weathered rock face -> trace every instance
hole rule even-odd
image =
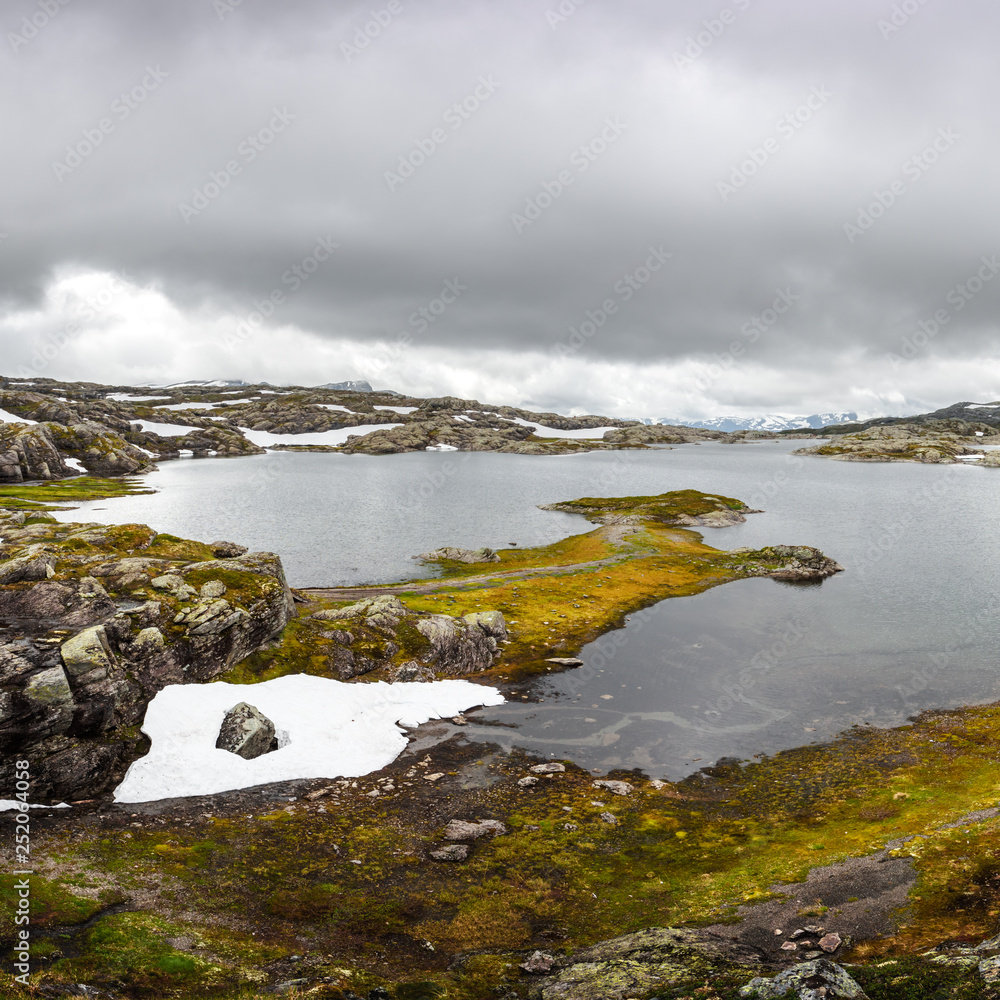
[[[569,957],[556,959],[552,966],[555,974],[543,980],[532,994],[535,1000],[626,1000],[631,997],[646,996],[654,991],[698,979],[708,979],[721,968],[744,967],[750,970],[762,963],[760,953],[746,946],[700,930],[665,928],[652,928],[599,943]]]
[[[17,423],[0,424],[0,482],[21,482],[27,480],[53,480],[76,474],[65,463],[54,443],[48,427],[42,424],[28,425]]]
[[[401,671],[400,679],[410,679],[426,672],[455,676],[482,671],[492,666],[499,655],[499,642],[508,637],[502,613],[496,611],[475,613],[459,618],[443,615],[421,615],[408,609],[397,597],[386,595],[362,601],[339,609],[315,612],[311,619],[337,624],[337,628],[321,633],[329,641],[331,666],[340,678],[345,680],[392,664],[399,653],[404,650],[408,658]]]
[[[226,750],[248,760],[257,758],[278,748],[274,724],[254,706],[241,702],[228,711],[223,721],[216,744],[217,748]]]
[[[495,563],[501,561],[499,556],[493,549],[486,547],[474,550],[452,547],[443,547],[432,551],[420,554],[417,559],[430,562],[435,561],[455,561],[469,564],[482,563]]]
[[[147,527],[58,524],[44,516],[0,511],[0,770],[0,781],[7,781],[16,754],[30,759],[34,799],[92,797],[116,785],[128,764],[145,749],[144,738],[136,731],[149,700],[167,684],[207,680],[224,672],[279,633],[296,611],[277,555],[255,552],[231,559],[213,560],[209,547],[168,537],[163,541]]]

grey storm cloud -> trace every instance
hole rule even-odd
[[[845,354],[875,362],[944,309],[947,332],[930,349],[966,356],[997,348],[997,218],[996,39],[1000,10],[988,2],[846,0],[834,6],[775,0],[455,2],[262,0],[11,0],[1,15],[4,157],[0,296],[7,311],[37,306],[56,273],[66,267],[121,270],[159,289],[181,308],[249,315],[275,291],[282,301],[268,321],[295,325],[318,336],[374,343],[407,331],[423,344],[453,349],[550,350],[575,335],[588,358],[669,361],[723,352],[754,329],[755,359],[778,366]],[[320,239],[339,244],[314,270],[302,272]],[[448,281],[462,290],[440,315],[432,310]]]

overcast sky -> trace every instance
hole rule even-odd
[[[0,345],[3,373],[134,384],[216,376],[308,384],[355,378],[418,395],[453,394],[546,409],[651,417],[854,410],[864,415],[916,412],[959,400],[1000,397],[998,159],[996,42],[1000,11],[990,0],[850,0],[820,4],[789,0],[509,0],[488,2],[282,0],[8,0],[2,8],[3,181],[0,220]]]

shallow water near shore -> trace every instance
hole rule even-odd
[[[165,462],[146,482],[162,492],[91,503],[58,515],[65,520],[148,523],[160,530],[208,541],[227,538],[280,553],[293,586],[315,586],[392,581],[422,572],[410,556],[443,545],[508,547],[544,544],[591,527],[578,516],[537,510],[536,504],[587,496],[645,495],[691,488],[734,496],[767,511],[738,526],[705,532],[708,543],[723,549],[779,543],[816,545],[847,568],[819,585],[792,585],[761,579],[728,584],[696,596],[663,602],[584,650],[585,667],[553,676],[537,686],[541,701],[474,712],[467,737],[526,748],[596,769],[639,767],[654,775],[677,778],[724,756],[747,757],[831,736],[854,724],[897,725],[924,708],[954,706],[1000,699],[1000,665],[997,661],[1000,538],[995,530],[1000,471],[956,466],[845,463],[789,454],[802,442],[764,442],[741,446],[708,444],[642,452],[600,452],[560,458],[472,453],[399,455],[384,457],[275,453],[250,459]]]

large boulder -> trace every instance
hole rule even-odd
[[[255,707],[245,702],[241,702],[228,711],[225,716],[216,743],[216,747],[238,755],[245,759],[252,760],[278,748],[274,724]]]

